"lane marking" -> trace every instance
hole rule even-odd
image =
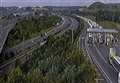
[[[114,66],[113,61],[111,64],[117,72],[119,72],[117,68]]]
[[[96,50],[105,63],[108,63],[102,55],[102,54],[98,49],[94,43],[94,46]]]
[[[95,64],[99,67],[98,68],[102,69],[100,70],[104,73],[103,76],[104,74],[106,79],[107,78],[110,82],[111,83],[112,83],[111,79],[109,77],[102,68],[99,64],[99,63],[95,58],[93,55],[92,57],[89,55],[87,43],[86,45],[86,41],[85,40],[85,45],[86,47],[87,46],[86,50],[89,57],[91,57],[90,59],[93,57],[93,60],[96,61],[97,64]],[[105,59],[103,58],[105,57],[100,56],[105,62],[106,63],[107,63]],[[98,55],[102,55],[101,54],[97,48],[98,54]],[[79,16],[77,17],[79,17],[85,21],[84,19]],[[89,24],[89,23],[88,22],[88,24]]]
[[[94,56],[91,57],[89,54],[88,47],[86,42],[86,39],[85,39],[85,45],[86,47],[85,47],[87,52],[87,55],[89,56],[91,61],[94,60],[96,62],[96,65],[97,67],[100,68],[101,72],[103,72],[104,74],[103,74],[105,78],[108,79],[110,81],[110,83],[113,83],[107,74],[105,73],[105,71],[102,69],[102,67],[99,65],[99,62],[97,61]],[[93,54],[91,53],[91,54]],[[92,58],[93,57],[93,58]]]
[[[109,83],[113,83],[109,77],[102,68],[98,61],[96,60],[94,56],[92,56],[94,61],[95,61],[98,68],[100,68],[103,73],[104,73],[105,77],[106,78],[111,82]],[[86,50],[88,51],[88,49]],[[89,53],[90,52],[88,52],[88,53]],[[92,53],[91,52],[91,54],[92,54]]]

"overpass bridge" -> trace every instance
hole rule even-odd
[[[16,23],[16,20],[9,20],[8,22],[7,20],[7,25],[2,24],[4,25],[0,25],[0,55],[3,48],[4,45],[9,33],[14,27]],[[5,24],[6,24],[6,23],[5,22]]]
[[[103,43],[107,45],[111,45],[112,44],[113,45],[117,40],[117,35],[118,31],[114,29],[105,29],[101,28],[103,29],[99,28],[88,28],[87,31],[87,39],[89,43],[95,43],[95,42],[99,43]]]

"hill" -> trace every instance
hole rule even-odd
[[[107,4],[99,2],[96,2],[92,4],[87,8],[92,9],[120,9],[120,3],[107,3]]]

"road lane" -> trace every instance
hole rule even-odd
[[[8,20],[7,19],[0,20],[1,25],[0,25],[0,54],[1,54],[4,45],[6,41],[7,37],[9,33],[14,28],[15,25],[18,21],[17,18],[14,18],[14,19],[8,19]],[[62,21],[65,22],[65,21]],[[63,17],[62,17],[63,18]],[[64,19],[63,20],[64,20]]]
[[[11,64],[15,63],[15,61],[27,56],[28,53],[30,54],[35,49],[38,47],[46,43],[43,43],[44,41],[43,41],[43,37],[39,36],[38,37],[31,39],[29,41],[24,42],[16,46],[16,47],[13,48],[17,50],[17,54],[18,56],[16,56],[14,58],[12,58],[7,62],[6,63],[0,66],[0,71],[2,71],[0,72],[0,75],[2,75],[4,71],[6,72],[6,71],[8,71],[8,67],[10,67]],[[64,25],[61,25],[55,28],[53,28],[53,30],[50,31],[48,36],[50,35],[53,35],[54,34],[54,35],[57,35],[55,33],[59,32],[59,30],[63,30],[64,28],[69,28],[71,25],[73,25],[74,23],[72,23],[70,22],[68,23],[68,17],[66,19],[67,22],[64,23]],[[73,28],[79,25],[74,25],[72,28]],[[67,25],[66,23],[68,23]],[[70,25],[69,24],[70,23]],[[61,26],[61,27],[60,26]],[[62,29],[61,28],[62,28]],[[26,53],[27,53],[27,54]],[[6,69],[7,68],[7,69]],[[2,72],[2,73],[1,73]]]
[[[98,68],[101,72],[103,75],[107,80],[106,79],[107,82],[108,83],[117,83],[117,82],[118,76],[117,78],[118,74],[114,69],[115,68],[113,68],[107,63],[102,59],[104,58],[101,58],[102,54],[99,54],[97,50],[96,50],[94,46],[90,47],[86,46],[86,48],[88,51],[88,52],[94,63],[95,64],[96,64]]]
[[[95,49],[97,49],[98,53],[101,54],[101,58],[103,58],[105,62],[109,64],[109,48],[105,45],[104,44],[98,45],[94,44]]]

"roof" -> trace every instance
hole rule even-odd
[[[118,31],[114,29],[105,29],[93,28],[89,28],[88,27],[87,32],[96,33],[118,33]]]

